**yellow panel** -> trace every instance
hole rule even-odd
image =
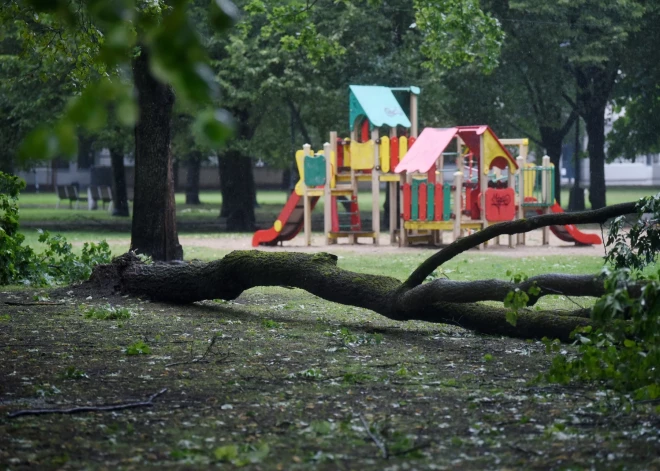
[[[374,141],[370,140],[368,142],[362,143],[351,141],[350,145],[351,163],[351,167],[355,170],[372,169],[374,166],[374,156],[375,146]]]
[[[283,226],[282,222],[278,219],[279,220],[276,220],[274,224],[274,228],[276,232],[281,232]]]
[[[381,141],[379,147],[379,151],[381,171],[386,173],[390,171],[390,142],[388,137],[386,136],[380,138]]]
[[[408,140],[406,136],[401,136],[399,139],[399,162],[401,162],[405,156],[408,150]]]
[[[304,150],[298,150],[295,155],[297,167],[300,179],[295,186],[295,191],[297,195],[302,196],[303,194],[304,170],[304,160],[305,154]],[[310,150],[312,156],[314,152]]]
[[[534,197],[534,189],[536,181],[537,170],[533,169],[536,165],[529,163],[525,165],[526,169],[524,172],[521,171],[524,176],[524,197]]]
[[[343,157],[343,166],[345,167],[349,167],[351,166],[351,162],[350,145],[342,145],[343,147],[344,152]]]
[[[510,158],[503,149],[502,146],[494,136],[494,135],[489,132],[484,132],[483,137],[484,147],[483,151],[484,159],[482,170],[484,174],[488,174],[493,161],[494,160],[499,157],[505,158],[510,171],[515,171],[516,167],[516,163]]]

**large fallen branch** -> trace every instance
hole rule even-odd
[[[163,263],[145,264],[134,254],[128,253],[116,258],[112,264],[97,267],[89,280],[98,287],[133,295],[146,295],[155,300],[177,303],[188,303],[210,299],[232,300],[248,289],[259,286],[283,286],[300,288],[329,301],[368,309],[397,321],[416,320],[457,325],[483,333],[524,338],[550,337],[568,341],[570,334],[576,327],[588,325],[590,321],[583,310],[568,313],[547,311],[524,311],[519,313],[517,325],[513,326],[506,321],[506,309],[477,302],[482,301],[503,301],[509,291],[517,288],[526,291],[533,285],[539,288],[537,295],[529,297],[532,305],[541,297],[547,295],[587,296],[596,297],[603,295],[603,283],[597,276],[549,274],[531,278],[518,284],[499,280],[460,282],[439,279],[423,284],[424,279],[444,262],[465,251],[499,235],[525,232],[549,225],[581,223],[603,223],[609,218],[635,212],[635,203],[626,203],[597,210],[575,213],[542,215],[522,220],[497,224],[451,244],[422,263],[404,283],[391,277],[357,273],[337,268],[337,257],[329,253],[307,254],[290,252],[276,253],[256,251],[235,251],[221,259],[209,263],[167,264]]]

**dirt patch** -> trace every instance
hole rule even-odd
[[[4,356],[0,364],[0,461],[3,469],[148,469],[167,466],[176,469],[207,469],[209,465],[244,466],[248,469],[660,469],[659,420],[653,404],[642,404],[629,413],[618,409],[618,402],[596,387],[565,387],[532,382],[551,362],[541,343],[477,336],[458,328],[416,322],[394,323],[367,311],[318,300],[299,290],[261,288],[248,291],[234,302],[205,302],[184,307],[120,297],[97,299],[91,292],[80,298],[64,291],[51,298],[54,305],[34,305],[35,295],[21,291],[1,293],[0,344]],[[66,408],[143,400],[165,387],[169,390],[154,401],[153,407],[113,412],[7,418],[7,413],[28,408]],[[103,312],[107,303],[129,309],[129,318],[104,320],[89,315],[91,307]]]

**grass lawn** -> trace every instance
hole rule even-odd
[[[94,224],[98,223],[100,231],[108,230],[109,226],[116,225],[118,230],[126,231],[130,224],[130,219],[113,217],[106,211],[100,210],[90,211],[86,209],[69,209],[68,204],[63,204],[61,208],[56,210],[57,196],[53,193],[26,193],[21,195],[19,200],[21,220],[28,225],[34,226],[40,223],[48,224],[83,225],[88,229],[93,229]],[[176,193],[177,219],[183,222],[217,222],[221,203],[221,196],[219,191],[203,191],[200,196],[202,205],[186,205],[184,193]],[[275,220],[290,195],[284,191],[261,190],[257,195],[259,206],[255,211],[258,224],[265,226]],[[613,188],[608,190],[607,199],[609,204],[633,201],[645,196],[656,194],[660,189],[656,188]],[[372,200],[370,192],[361,192],[358,199],[360,210],[367,214],[371,211]],[[315,214],[323,214],[323,202],[321,198],[316,207]],[[568,190],[562,190],[562,200],[566,208],[568,202]],[[381,192],[379,202],[381,209],[385,199],[385,192]],[[589,208],[588,196],[586,202]]]

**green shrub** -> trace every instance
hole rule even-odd
[[[96,265],[111,262],[111,254],[108,244],[104,241],[97,243],[85,243],[80,256],[73,254],[71,244],[61,235],[51,235],[46,231],[40,231],[39,242],[45,245],[45,250],[38,254],[31,248],[22,245],[25,239],[18,231],[19,225],[18,195],[25,186],[25,182],[17,177],[0,172],[0,286],[19,283],[40,286],[47,286],[57,284],[69,284],[87,279]]]
[[[633,393],[634,400],[660,399],[660,274],[647,276],[643,271],[648,265],[656,261],[660,247],[660,195],[640,200],[638,207],[639,212],[637,221],[628,229],[624,218],[617,218],[612,222],[607,243],[609,250],[606,259],[610,266],[603,271],[606,293],[596,303],[592,311],[593,327],[581,328],[574,332],[577,348],[577,355],[557,353],[546,377],[551,382],[567,383],[572,380],[596,382],[622,393]],[[546,346],[550,351],[559,352],[559,343],[546,340]]]

